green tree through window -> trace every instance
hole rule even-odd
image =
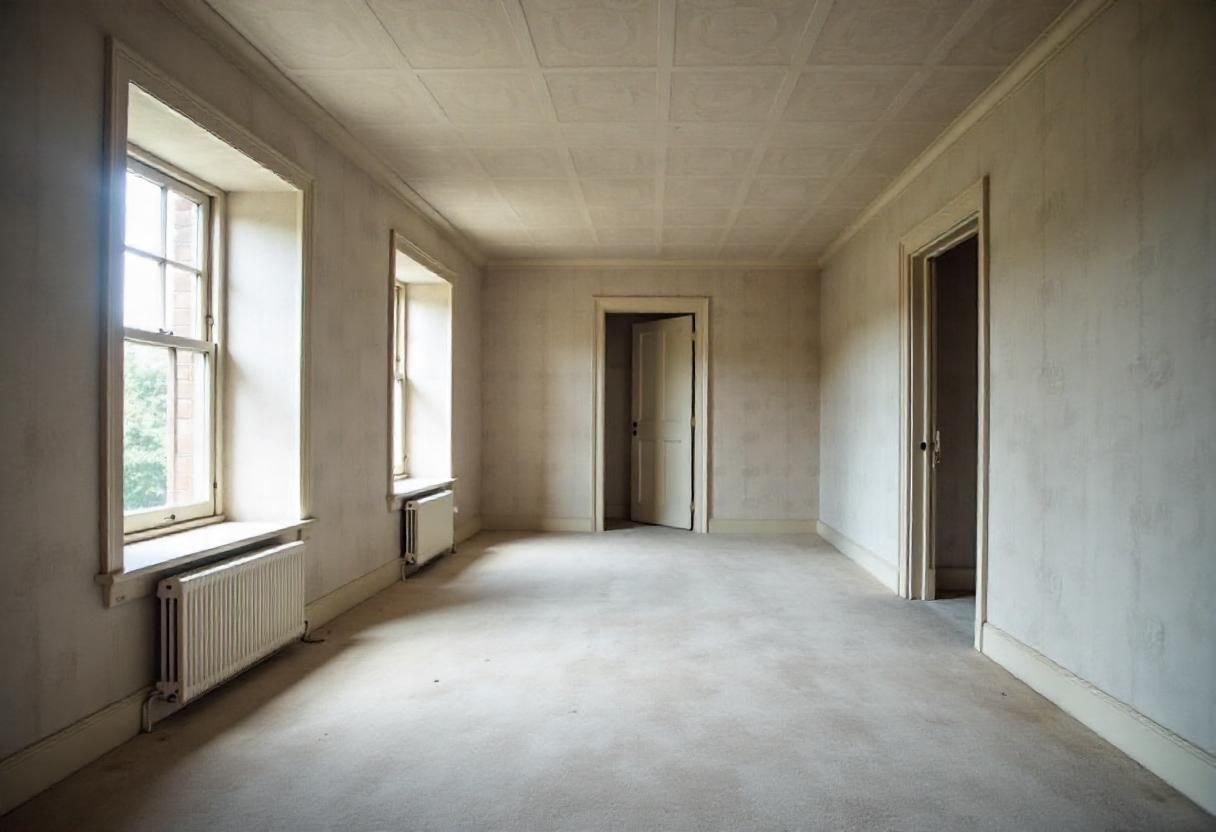
[[[124,511],[148,510],[166,505],[168,493],[168,457],[167,448],[169,388],[167,371],[168,361],[164,350],[127,344],[124,366],[124,419],[123,496]]]

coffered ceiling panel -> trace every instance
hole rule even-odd
[[[362,69],[391,68],[399,62],[400,52],[381,24],[363,0],[207,0],[214,8],[283,68],[290,70],[321,69]]]
[[[593,0],[522,0],[527,21],[540,65],[550,67],[616,66],[655,66],[657,62],[657,4],[651,0],[615,0],[608,2]]]
[[[571,147],[569,151],[576,174],[583,177],[622,176],[653,176],[655,168],[655,157],[653,149],[649,147],[611,147],[590,146],[586,147]]]
[[[751,70],[678,71],[672,74],[670,117],[676,121],[706,122],[766,121],[785,73],[781,70]]]
[[[668,147],[666,173],[671,176],[741,176],[746,172],[754,154],[750,147],[712,147],[692,146],[690,147]]]
[[[632,206],[653,207],[655,197],[653,178],[582,179],[582,191],[587,204],[593,206],[618,206],[627,207]]]
[[[581,122],[654,121],[658,118],[657,107],[657,75],[653,72],[551,72],[546,75],[558,121],[566,122]]]
[[[552,147],[477,147],[472,150],[484,169],[491,177],[504,178],[536,178],[550,176],[562,169],[562,158],[558,150]]]
[[[815,68],[802,74],[797,81],[785,112],[785,119],[793,121],[875,121],[882,118],[887,109],[914,76],[914,70],[899,68],[863,68],[859,69]]]
[[[523,72],[485,72],[429,71],[421,74],[422,81],[452,123],[509,123],[545,120],[549,113],[549,106],[542,89],[533,76]]]
[[[927,61],[971,3],[966,0],[850,0],[834,4],[823,29],[811,53],[811,64],[871,65],[919,65]]]
[[[784,260],[813,258],[1064,10],[1070,0],[185,0],[208,4],[490,258],[679,258]]]
[[[506,6],[495,0],[373,0],[368,0],[369,5],[413,68],[518,67],[525,63],[510,26]]]
[[[437,112],[426,90],[411,73],[401,70],[329,70],[325,71],[304,71],[297,74],[296,81],[337,118],[352,127],[410,124],[435,124],[441,122],[442,114]]]
[[[681,66],[750,64],[755,65],[784,65],[791,61],[813,4],[794,0],[753,0],[749,2],[725,3],[714,0],[679,0],[676,11],[675,64]]]

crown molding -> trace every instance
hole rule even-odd
[[[1057,18],[1050,28],[1044,32],[969,106],[915,159],[839,234],[818,259],[817,264],[821,269],[851,238],[883,209],[897,198],[910,184],[971,128],[1020,88],[1106,9],[1115,0],[1078,0]]]
[[[484,266],[486,272],[525,269],[539,270],[552,269],[687,269],[691,268],[725,270],[817,271],[815,263],[809,260],[767,260],[677,259],[642,258],[632,259],[589,258],[571,259],[524,259],[489,261]]]
[[[487,259],[484,253],[453,224],[429,204],[394,171],[309,95],[289,78],[262,52],[203,0],[160,0],[161,5],[257,83],[287,102],[295,115],[339,152],[347,156],[375,180],[395,194],[421,219],[433,226],[459,251],[477,267],[484,267]]]

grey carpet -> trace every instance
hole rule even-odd
[[[983,830],[1212,829],[1212,818],[973,650],[954,622],[929,608],[893,597],[857,567],[813,538],[748,539],[636,528],[599,535],[483,535],[405,584],[398,584],[334,622],[325,644],[297,644],[1,819],[4,830],[714,830]]]

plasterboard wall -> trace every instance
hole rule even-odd
[[[1216,171],[1216,7],[1204,2],[1126,2],[1116,2],[1024,85],[972,128],[826,263],[822,275],[821,517],[825,523],[894,565],[897,550],[899,393],[898,248],[901,235],[984,173],[990,177],[991,260],[991,408],[989,617],[993,624],[1114,697],[1207,751],[1216,750],[1216,604],[1216,372],[1216,236],[1213,232]]]
[[[818,287],[814,273],[794,269],[682,268],[497,268],[486,273],[482,301],[494,312],[485,316],[483,332],[483,518],[488,526],[590,528],[591,506],[594,297],[598,295],[639,296],[709,296],[711,329],[711,434],[710,515],[711,519],[814,520],[818,502],[818,387],[816,365]]]
[[[396,557],[398,518],[386,510],[383,473],[387,456],[387,275],[391,228],[395,228],[457,271],[454,280],[454,452],[458,507],[464,520],[479,514],[480,428],[480,272],[434,229],[210,47],[155,1],[92,2],[4,4],[0,52],[6,56],[0,114],[4,186],[0,191],[0,374],[4,391],[0,419],[5,475],[0,482],[4,580],[0,582],[0,631],[5,633],[0,683],[0,759],[128,695],[154,680],[155,617],[151,598],[106,610],[93,580],[99,564],[99,295],[101,182],[105,37],[110,33],[316,177],[312,256],[310,405],[312,421],[312,510],[318,518],[309,543],[307,597],[317,599]]]

